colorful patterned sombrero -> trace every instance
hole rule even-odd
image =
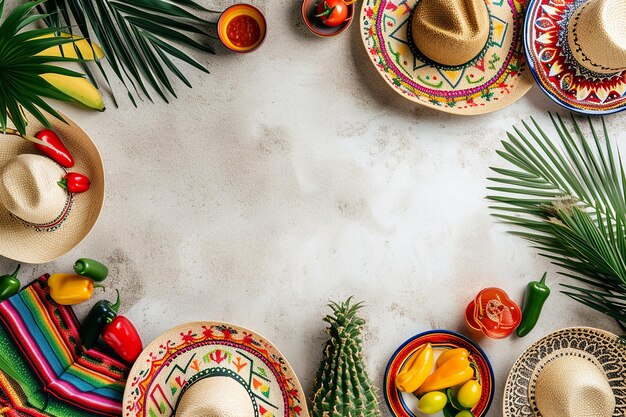
[[[419,0],[364,0],[361,15],[361,33],[367,52],[381,76],[394,90],[408,99],[429,107],[449,113],[473,115],[491,112],[509,105],[525,94],[533,84],[532,78],[526,68],[521,33],[525,8],[525,0],[485,0],[489,13],[491,27],[487,44],[479,55],[466,64],[455,67],[442,66],[433,62],[420,53],[414,45],[410,32],[412,12]]]
[[[590,0],[533,0],[529,6],[525,26],[525,44],[528,63],[540,87],[554,101],[570,110],[586,114],[608,114],[623,110],[626,105],[626,71],[620,71],[610,74],[605,74],[593,71],[580,64],[571,48],[568,37],[570,21],[588,4]]]
[[[229,377],[245,388],[254,407],[255,417],[308,417],[305,397],[297,377],[285,359],[272,344],[253,332],[240,327],[218,322],[195,322],[176,327],[153,341],[139,357],[131,371],[124,396],[124,417],[169,417],[175,414],[177,404],[181,397],[195,382],[212,377]]]
[[[129,367],[95,348],[85,352],[80,340],[79,324],[71,308],[57,305],[50,297],[47,282],[47,276],[43,276],[14,296],[0,304],[0,366],[3,372],[0,376],[0,408],[8,408],[7,415],[40,415],[62,417],[120,416],[122,408],[122,399]]]

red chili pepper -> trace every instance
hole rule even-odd
[[[124,360],[129,363],[134,363],[141,353],[143,349],[142,341],[135,327],[126,317],[117,315],[105,328],[102,333],[102,340],[110,347]]]
[[[64,145],[62,141],[54,131],[47,129],[39,132],[35,135],[35,137],[49,144],[51,147],[38,144],[34,145],[37,149],[56,162],[66,168],[71,168],[75,165],[74,160],[70,153]]]
[[[88,177],[82,174],[71,172],[58,182],[58,185],[71,193],[81,193],[87,191],[90,187],[91,183]]]

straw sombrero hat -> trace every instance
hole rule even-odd
[[[0,237],[0,255],[21,262],[38,264],[55,260],[77,246],[89,233],[98,219],[104,200],[104,169],[100,155],[95,145],[81,128],[64,115],[68,125],[56,119],[51,119],[52,128],[62,139],[64,143],[75,159],[75,166],[69,170],[86,175],[91,181],[91,187],[87,192],[79,194],[71,194],[59,187],[57,183],[66,173],[65,169],[48,158],[40,154],[30,142],[16,136],[0,134]],[[33,118],[27,132],[32,135],[45,128]]]
[[[361,23],[362,38],[369,56],[381,76],[394,90],[412,101],[445,112],[466,115],[473,115],[491,112],[509,105],[525,94],[534,83],[526,67],[521,34],[526,1],[513,0],[363,0]]]
[[[530,3],[525,24],[526,31],[525,38],[527,58],[533,74],[541,88],[551,99],[570,110],[587,114],[606,114],[624,110],[626,102],[626,2],[622,0],[535,0]]]
[[[160,336],[146,348],[136,362],[129,375],[123,402],[123,417],[171,417],[308,417],[305,397],[297,377],[284,357],[271,343],[252,331],[233,325],[217,322],[194,322],[177,327]]]
[[[626,349],[619,337],[611,333],[598,329],[582,327],[563,329],[549,334],[532,345],[518,358],[509,374],[504,391],[503,417],[609,417],[613,415],[626,416]]]

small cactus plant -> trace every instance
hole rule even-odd
[[[324,347],[323,356],[315,381],[311,412],[312,417],[379,417],[380,413],[376,391],[366,372],[362,355],[362,343],[360,336],[365,320],[357,316],[358,310],[362,307],[362,303],[351,304],[352,297],[345,302],[340,304],[333,302],[328,305],[333,311],[333,315],[327,315],[324,319],[330,326],[326,329],[329,339]]]

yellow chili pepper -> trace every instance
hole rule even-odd
[[[440,367],[446,362],[454,357],[459,356],[463,356],[468,357],[469,353],[466,349],[462,348],[456,348],[454,349],[449,349],[443,352],[438,358],[436,364],[438,368]]]
[[[91,279],[79,275],[67,274],[53,274],[48,280],[48,285],[50,289],[50,294],[54,301],[62,305],[73,305],[81,303],[90,299],[95,287],[102,288],[102,286],[96,286]]]
[[[424,346],[420,347],[406,363],[396,377],[395,380],[396,387],[400,390],[406,392],[412,392],[418,389],[426,379],[432,369],[434,362],[434,352],[430,342]]]
[[[460,352],[457,356],[453,356],[446,361],[428,377],[415,393],[417,395],[421,395],[428,392],[440,390],[458,385],[468,381],[474,377],[474,370],[471,366],[467,356]]]

